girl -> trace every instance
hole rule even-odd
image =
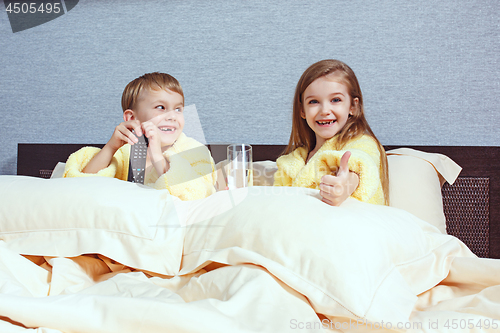
[[[388,205],[388,175],[387,160],[384,149],[370,128],[364,116],[363,100],[358,80],[350,67],[338,60],[322,60],[310,66],[302,75],[297,85],[294,98],[292,130],[288,146],[283,155],[277,161],[278,170],[275,174],[274,186],[295,186],[319,189],[323,201],[331,205],[338,206],[350,196],[365,202]]]

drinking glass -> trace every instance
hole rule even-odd
[[[247,144],[232,144],[227,147],[227,157],[228,167],[227,184],[229,189],[241,188],[251,186],[253,186],[253,177],[252,154],[252,147]]]

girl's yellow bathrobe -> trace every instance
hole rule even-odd
[[[364,202],[376,204],[384,204],[384,195],[380,175],[381,161],[377,143],[371,136],[364,135],[347,143],[340,151],[335,149],[337,140],[337,136],[326,141],[323,145],[306,164],[308,152],[304,147],[297,148],[292,153],[279,157],[277,161],[277,165],[278,169],[274,176],[274,186],[292,186],[319,189],[322,175],[327,175],[334,174],[339,166],[341,158],[346,151],[351,151],[351,156],[348,163],[349,170],[358,174],[359,178],[359,184],[357,189],[353,192],[352,197]]]
[[[182,132],[176,142],[168,149],[163,154],[169,162],[170,166],[169,170],[159,178],[154,168],[146,174],[145,181],[145,185],[158,189],[166,189],[173,195],[178,197],[183,200],[192,200],[201,199],[207,197],[215,192],[216,175],[214,162],[209,151],[204,145],[193,139],[188,137]],[[130,145],[126,144],[119,149],[114,155],[111,164],[106,168],[101,170],[95,174],[91,174],[83,173],[82,171],[88,163],[101,149],[92,147],[85,147],[72,154],[67,160],[64,173],[64,177],[86,177],[97,176],[112,177],[127,181],[128,175],[130,149]]]

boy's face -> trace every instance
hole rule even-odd
[[[133,111],[134,117],[142,123],[151,120],[156,117],[153,121],[157,126],[161,134],[162,147],[170,146],[174,144],[182,132],[184,125],[184,118],[183,113],[184,103],[183,98],[180,94],[167,89],[167,90],[160,89],[160,90],[145,89],[139,94],[137,104]],[[165,117],[157,117],[163,115]]]

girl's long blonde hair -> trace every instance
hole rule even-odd
[[[351,105],[355,110],[338,134],[337,146],[336,149],[340,150],[351,140],[359,137],[365,134],[370,136],[377,142],[381,163],[379,172],[384,194],[385,204],[389,205],[389,193],[388,164],[385,150],[369,126],[364,114],[363,99],[361,91],[356,75],[350,67],[341,61],[329,59],[320,61],[310,66],[302,75],[296,87],[293,104],[292,129],[288,145],[283,154],[288,154],[299,147],[305,147],[309,153],[316,146],[316,136],[314,132],[308,125],[305,119],[300,116],[303,109],[303,94],[307,87],[315,80],[321,77],[327,76],[334,76],[336,80],[345,85],[351,98]]]

